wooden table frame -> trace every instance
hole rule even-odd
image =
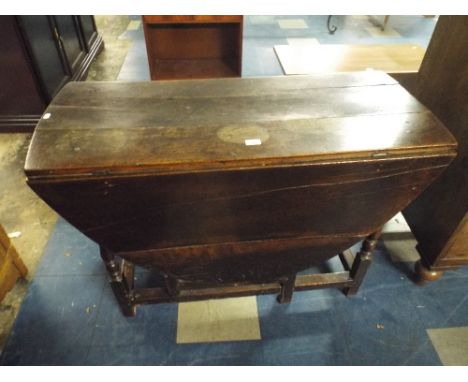
[[[170,278],[165,278],[165,287],[155,288],[135,288],[134,264],[118,257],[101,247],[101,256],[110,277],[109,281],[123,314],[128,317],[136,315],[136,309],[137,305],[177,302],[267,294],[278,294],[277,299],[279,303],[289,303],[292,299],[293,291],[300,291],[327,288],[342,288],[346,296],[351,296],[356,294],[372,261],[372,253],[376,246],[382,230],[378,230],[365,238],[359,251],[355,256],[349,249],[339,254],[339,258],[345,270],[341,272],[331,272],[327,273],[295,276],[295,274],[278,279],[276,282],[259,284],[225,284],[221,286],[205,285],[197,283],[190,283],[176,284]]]
[[[56,97],[36,129],[25,163],[25,170],[30,187],[72,225],[100,246],[111,277],[112,287],[126,315],[135,314],[135,307],[142,304],[273,293],[279,294],[279,302],[289,302],[294,291],[327,287],[342,287],[348,295],[356,293],[368,267],[380,227],[421,193],[452,161],[456,154],[457,143],[440,121],[388,76],[378,72],[359,72],[285,77],[120,83],[70,83]],[[365,244],[355,258],[346,252],[340,256],[346,272],[300,277],[310,267],[318,266],[363,240]],[[145,285],[134,277],[136,266],[152,271],[149,284]]]

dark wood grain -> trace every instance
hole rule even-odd
[[[327,282],[355,293],[363,279],[381,226],[422,192],[451,162],[456,152],[456,142],[440,121],[388,76],[380,72],[285,78],[236,79],[125,83],[72,84],[64,88],[47,110],[51,118],[41,120],[32,140],[25,167],[30,186],[51,206],[72,224],[101,246],[115,292],[125,314],[133,315],[135,304],[158,301],[193,299],[216,295],[214,289],[219,288],[217,296],[242,295],[256,286],[258,293],[279,289],[281,303],[291,301],[293,290],[319,287],[316,283],[293,278],[298,272],[320,264],[364,239],[363,250],[354,258],[343,255],[348,267],[347,273]],[[135,264],[152,270],[163,278],[161,288],[140,298],[136,290],[128,287],[128,264]],[[245,139],[259,139],[261,144],[250,146],[245,144]],[[238,294],[227,285],[239,284]]]
[[[0,102],[2,106],[2,114],[19,115],[28,114],[40,114],[46,106],[41,98],[40,91],[35,80],[30,61],[24,48],[21,35],[17,25],[16,19],[12,16],[2,16],[0,19],[0,46],[2,54],[2,58],[0,62],[1,83]]]
[[[72,178],[49,182],[32,179],[28,183],[50,204],[67,215],[67,219],[82,230],[90,237],[114,251],[119,252],[195,244],[229,242],[239,240],[254,240],[266,237],[300,237],[334,235],[352,233],[356,236],[365,236],[392,217],[395,211],[403,208],[424,189],[425,185],[442,171],[452,158],[448,153],[444,156],[406,159],[342,160],[338,163],[324,163],[249,169],[249,170],[208,171],[160,175],[148,173],[140,176],[131,175]],[[69,201],[84,199],[92,208],[78,209]],[[366,220],[360,217],[361,211],[366,208],[376,210]],[[337,248],[337,253],[347,248]]]
[[[291,164],[338,158],[370,158],[405,154],[407,150],[431,153],[439,147],[444,151],[449,146],[455,147],[455,141],[427,109],[385,74],[356,74],[330,76],[303,76],[292,78],[202,80],[135,83],[74,83],[65,87],[47,110],[51,118],[39,122],[38,131],[47,130],[47,134],[35,134],[33,148],[28,155],[26,166],[29,175],[64,172],[73,173],[104,170],[114,173],[150,169],[154,172],[158,166],[160,171],[215,170],[243,166],[256,167],[268,164]],[[245,146],[245,139],[260,138],[263,144],[256,146]]]
[[[468,16],[440,16],[418,74],[408,79],[403,75],[398,77],[411,93],[430,109],[446,126],[459,142],[458,156],[444,173],[404,211],[404,215],[418,241],[418,249],[421,255],[422,266],[417,269],[426,269],[436,272],[468,264],[468,51],[465,46],[468,39]],[[422,273],[419,277],[426,277]]]

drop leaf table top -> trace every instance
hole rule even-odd
[[[117,296],[126,314],[131,314],[137,304],[263,293],[280,293],[280,301],[289,301],[293,291],[329,285],[346,287],[354,293],[361,281],[381,226],[409,203],[448,166],[456,154],[457,142],[439,120],[396,82],[384,73],[370,71],[309,76],[145,82],[87,82],[67,84],[49,106],[36,128],[28,153],[25,169],[29,185],[53,208],[73,225],[99,244]],[[346,271],[332,279],[296,279],[296,273],[321,263],[339,253]],[[132,282],[134,265],[150,268],[162,278],[163,287],[136,291]],[[363,239],[363,247],[353,260],[346,250]]]

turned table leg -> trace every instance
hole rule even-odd
[[[356,294],[359,288],[362,283],[366,273],[372,261],[372,254],[377,244],[379,238],[381,234],[381,230],[379,230],[366,237],[360,249],[355,258],[350,271],[350,276],[353,280],[353,284],[348,288],[345,289],[344,292],[347,296],[351,296]]]
[[[136,305],[134,304],[133,287],[133,265],[126,263],[120,263],[116,260],[114,255],[110,252],[101,247],[100,253],[110,277],[110,284],[122,311],[125,316],[136,316]]]
[[[297,275],[293,274],[281,280],[280,285],[281,283],[281,291],[277,298],[277,301],[282,304],[285,303],[290,303],[292,299],[292,296],[294,291],[296,276]]]
[[[426,282],[439,280],[442,276],[444,272],[440,271],[431,270],[424,265],[423,264],[419,259],[415,265],[416,279],[417,280],[415,280],[418,285],[422,285],[426,283]]]

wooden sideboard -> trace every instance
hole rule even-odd
[[[394,75],[395,78],[440,119],[456,138],[459,144],[458,155],[446,171],[402,212],[418,242],[417,248],[421,256],[421,260],[417,266],[419,281],[439,279],[443,272],[464,265],[468,265],[468,51],[467,47],[468,35],[468,16],[440,16],[420,69],[418,73]]]
[[[78,16],[59,15],[55,16],[0,16],[0,49],[1,53],[0,66],[0,132],[13,131],[32,131],[46,107],[59,90],[69,81],[80,81],[86,78],[88,69],[93,59],[103,47],[103,40],[97,32],[93,16]]]
[[[242,67],[242,50],[243,16],[150,16],[143,16],[143,23],[151,80],[194,78],[234,77],[240,76]]]

